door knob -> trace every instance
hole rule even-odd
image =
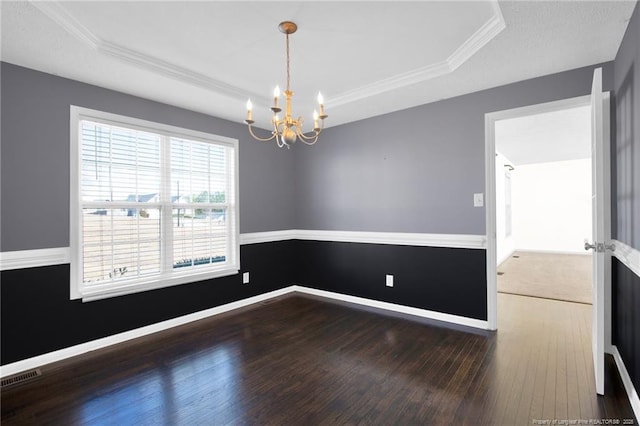
[[[586,250],[593,250],[597,252],[603,252],[606,250],[614,251],[615,250],[615,246],[613,243],[609,244],[599,243],[595,242],[591,244],[586,240],[585,239],[584,248]]]

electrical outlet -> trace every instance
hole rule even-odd
[[[245,284],[249,283],[250,280],[249,276],[249,272],[244,272],[243,275],[243,284]]]
[[[386,286],[389,287],[393,287],[394,285],[394,276],[392,275],[386,275]]]

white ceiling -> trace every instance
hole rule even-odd
[[[496,151],[505,156],[514,166],[558,161],[591,158],[591,107],[587,106],[497,121],[495,127]]]
[[[614,59],[636,1],[558,1],[546,2],[502,1],[437,1],[385,2],[377,1],[231,2],[209,1],[185,2],[150,1],[1,2],[2,42],[0,60],[240,122],[244,119],[246,98],[253,99],[255,120],[264,125],[269,117],[270,95],[275,85],[285,86],[284,36],[276,28],[283,19],[297,22],[299,31],[291,36],[291,82],[294,93],[294,113],[310,118],[317,90],[323,91],[328,115],[328,127],[513,82]]]

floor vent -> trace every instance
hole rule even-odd
[[[514,255],[511,257],[516,258],[520,258],[520,256],[518,255]]]
[[[504,275],[504,272],[497,272],[498,277],[499,276]]]
[[[42,374],[40,369],[35,369],[22,373],[7,377],[2,379],[1,382],[0,388],[4,389],[5,388],[16,385],[25,383],[36,378],[41,376]]]
[[[278,298],[272,298],[260,302],[260,304],[264,305],[269,304],[275,302],[279,300]]]

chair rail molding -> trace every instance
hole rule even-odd
[[[2,252],[0,254],[0,271],[20,269],[36,267],[49,266],[70,263],[70,247],[61,247],[57,248],[52,248]]]
[[[346,231],[304,230],[289,229],[285,230],[248,233],[240,234],[240,245],[263,243],[291,240],[304,240],[399,245],[473,249],[484,249],[486,245],[486,237],[482,235],[448,234],[376,232]],[[0,252],[0,271],[47,266],[70,263],[70,247],[60,247],[55,248]]]
[[[613,254],[617,259],[638,276],[640,277],[640,250],[634,248],[620,241],[614,239],[612,242],[615,247]]]

